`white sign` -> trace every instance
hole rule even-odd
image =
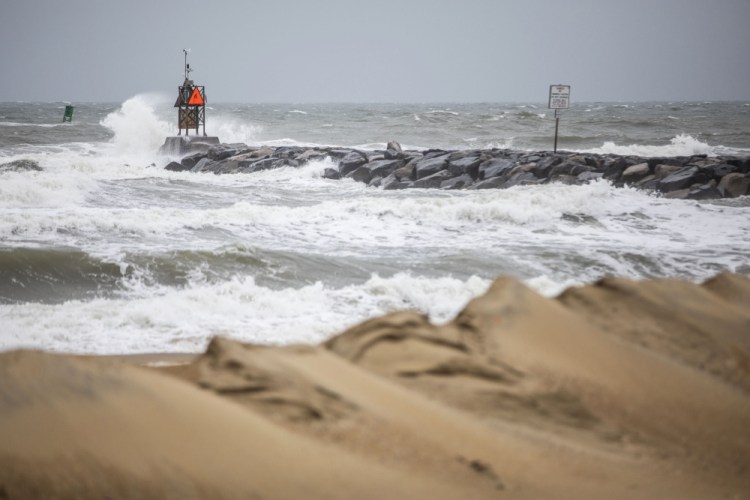
[[[568,109],[570,106],[570,85],[550,85],[549,100],[549,109]]]

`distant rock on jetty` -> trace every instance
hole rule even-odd
[[[630,186],[662,192],[666,197],[682,199],[706,199],[738,197],[750,192],[750,158],[697,155],[680,157],[643,157],[564,152],[533,152],[498,149],[447,150],[433,149],[419,151],[403,150],[397,142],[390,142],[385,150],[365,151],[347,148],[305,147],[250,147],[242,143],[214,145],[207,150],[183,157],[180,162],[171,162],[164,168],[175,171],[212,172],[217,174],[250,173],[287,166],[298,167],[311,161],[329,158],[337,163],[337,167],[325,169],[324,177],[331,179],[347,178],[385,189],[429,188],[446,189],[487,189],[549,183],[584,184],[602,177],[617,186]]]

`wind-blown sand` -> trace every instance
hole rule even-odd
[[[463,498],[629,498],[750,498],[750,278],[724,273],[701,285],[672,280],[644,281],[605,279],[592,285],[567,290],[556,299],[545,299],[512,278],[498,278],[486,294],[472,301],[450,324],[434,325],[419,313],[404,311],[367,321],[318,346],[266,347],[214,339],[205,353],[187,364],[152,369],[113,358],[89,358],[25,351],[0,353],[0,498]]]

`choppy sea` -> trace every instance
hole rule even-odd
[[[668,200],[650,192],[614,187],[603,180],[582,186],[555,185],[519,186],[504,190],[460,191],[423,190],[385,191],[348,180],[327,180],[320,176],[330,161],[251,174],[221,175],[166,171],[162,168],[170,159],[156,153],[166,136],[176,133],[176,113],[171,96],[139,95],[119,104],[76,104],[72,123],[61,123],[65,103],[0,103],[0,165],[19,159],[36,160],[42,171],[0,168],[0,350],[24,347],[83,353],[199,352],[214,334],[265,344],[315,343],[365,319],[404,308],[420,310],[437,322],[449,320],[472,298],[484,292],[496,275],[514,275],[541,293],[552,297],[565,288],[613,275],[638,279],[664,277],[701,281],[723,270],[750,275],[750,197],[711,201]],[[378,149],[394,139],[405,148],[509,148],[525,150],[552,150],[555,118],[543,103],[511,104],[208,104],[207,132],[226,142],[244,142],[249,145],[323,145]],[[560,121],[559,149],[647,156],[693,155],[750,155],[750,102],[651,102],[647,103],[581,103],[564,112]]]

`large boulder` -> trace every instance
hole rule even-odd
[[[381,160],[369,163],[363,166],[370,170],[372,177],[376,177],[377,176],[385,178],[396,170],[404,166],[404,160],[395,159],[393,160]]]
[[[521,171],[514,174],[507,180],[504,186],[505,188],[509,188],[514,186],[521,185],[537,184],[544,181],[537,178],[533,173],[529,172],[525,172]]]
[[[394,173],[395,177],[400,181],[405,181],[414,180],[415,163],[413,162],[408,164],[395,170]]]
[[[278,168],[283,166],[287,163],[284,159],[271,157],[259,160],[244,160],[239,162],[237,166],[237,171],[243,173],[251,173]]]
[[[187,167],[180,163],[173,161],[169,162],[164,168],[165,170],[178,172],[191,170],[189,169],[192,167]]]
[[[465,156],[453,160],[449,160],[448,169],[453,175],[459,176],[464,174],[468,174],[474,179],[478,178],[478,167],[483,161],[479,154],[475,154],[477,155]]]
[[[207,154],[204,152],[195,153],[184,157],[180,160],[181,165],[186,168],[184,170],[189,170],[193,168],[200,160],[207,157]]]
[[[414,165],[414,175],[417,180],[430,176],[446,168],[447,166],[447,155],[444,154],[436,157],[424,158],[415,162]]]
[[[681,165],[677,165],[661,163],[654,166],[654,174],[657,179],[663,179],[681,169],[682,167]]]
[[[207,157],[206,157],[198,161],[193,167],[190,171],[198,173],[201,172],[211,171],[211,166],[216,162]]]
[[[720,198],[721,194],[717,188],[717,184],[715,180],[712,179],[705,184],[695,185],[690,188],[688,194],[687,198],[696,200],[715,199]]]
[[[714,179],[719,180],[728,174],[737,172],[739,169],[737,166],[726,163],[722,163],[714,166],[711,168],[713,175]]]
[[[649,163],[645,162],[634,165],[627,167],[622,173],[620,177],[620,182],[627,184],[634,184],[638,182],[651,175],[650,169],[648,164]]]
[[[311,161],[322,160],[327,157],[327,152],[316,149],[308,149],[296,156],[296,160],[303,164]]]
[[[330,168],[325,168],[324,173],[323,171],[322,177],[326,179],[338,180],[342,178],[341,177],[340,172],[336,169],[332,168],[328,167]]]
[[[364,154],[357,151],[351,151],[340,159],[338,166],[341,176],[347,176],[369,161],[368,158]]]
[[[236,155],[246,153],[252,149],[244,143],[231,143],[229,144],[219,144],[212,146],[208,149],[207,155],[209,159],[216,161],[222,160]]]
[[[590,171],[594,168],[582,161],[578,161],[571,159],[557,165],[550,170],[548,176],[550,178],[557,178],[561,176],[577,176],[582,173]]]
[[[533,173],[540,178],[547,178],[552,168],[559,164],[563,162],[563,158],[559,156],[548,156],[543,158],[536,163]]]
[[[486,161],[479,165],[479,169],[478,178],[482,180],[505,175],[510,173],[516,164],[511,160],[503,158],[496,158],[491,160]]]
[[[399,180],[393,173],[382,181],[381,185],[384,190],[397,190],[409,188],[412,183]]]
[[[388,160],[400,159],[403,158],[403,151],[400,144],[395,141],[389,141],[386,147],[386,150],[384,154],[384,158]]]
[[[445,180],[440,184],[440,188],[449,190],[454,189],[462,189],[466,188],[472,184],[474,180],[469,174],[462,174],[462,175]]]
[[[373,177],[368,165],[362,165],[354,171],[350,173],[347,177],[349,177],[358,182],[369,183]]]
[[[416,180],[413,184],[413,188],[440,188],[443,182],[451,178],[451,174],[446,170],[442,170],[430,176]]]
[[[727,197],[736,197],[743,196],[749,193],[750,189],[750,178],[748,175],[740,173],[729,173],[724,176],[719,183],[717,188],[721,195]]]
[[[667,192],[685,189],[695,184],[701,184],[706,182],[708,177],[698,166],[686,166],[662,179],[658,183],[658,189],[663,192]]]

